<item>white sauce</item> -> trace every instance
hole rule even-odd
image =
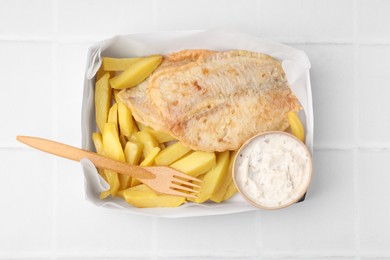
[[[235,168],[235,181],[241,192],[245,195],[253,202],[261,206],[270,208],[283,206],[291,203],[299,199],[303,194],[310,180],[311,170],[311,159],[306,149],[295,139],[286,135],[277,133],[269,134],[255,138],[245,146],[241,150],[237,157]]]

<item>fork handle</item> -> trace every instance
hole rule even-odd
[[[90,160],[96,167],[112,170],[119,173],[128,175],[135,178],[140,179],[154,179],[156,176],[143,168],[119,161],[105,157],[95,153],[57,142],[37,137],[25,136],[18,136],[15,138],[19,141],[32,147],[48,153],[79,162],[81,159],[86,158]]]

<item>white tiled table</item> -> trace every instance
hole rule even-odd
[[[266,0],[214,1],[147,0],[143,1],[107,0],[0,0],[0,223],[0,258],[51,259],[117,258],[144,259],[283,259],[373,259],[390,257],[390,1],[380,0]],[[179,219],[162,219],[129,215],[95,207],[84,200],[81,167],[76,163],[52,157],[25,147],[15,141],[15,134],[37,135],[80,146],[80,116],[84,68],[88,45],[113,35],[166,30],[211,29],[215,28],[234,29],[285,43],[304,50],[310,58],[315,118],[315,138],[314,177],[307,201],[279,211],[259,211],[229,215]]]

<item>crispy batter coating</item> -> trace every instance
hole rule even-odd
[[[274,130],[285,130],[289,126],[287,112],[293,110],[298,112],[301,108],[297,99],[292,93],[287,81],[283,70],[279,61],[265,54],[237,50],[222,52],[218,52],[203,50],[186,50],[166,56],[160,67],[144,82],[133,88],[123,90],[120,94],[121,99],[129,106],[137,120],[156,129],[165,131],[176,137],[185,145],[195,150],[212,151],[236,150],[248,139],[258,133]]]

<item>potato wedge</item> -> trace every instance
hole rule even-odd
[[[106,123],[104,127],[103,136],[103,146],[105,154],[110,158],[121,161],[125,161],[125,159],[121,144],[119,140],[119,134],[118,136],[117,126],[113,123]],[[106,177],[110,186],[110,191],[113,197],[115,196],[121,185],[120,180],[124,177],[118,177],[118,175],[115,171],[105,170]],[[124,176],[123,174],[119,176]]]
[[[95,90],[95,105],[96,123],[99,130],[102,133],[104,129],[104,124],[107,122],[108,114],[110,108],[112,92],[109,83],[110,74],[109,73],[105,73],[96,83]]]
[[[99,154],[104,155],[103,143],[102,136],[100,133],[96,132],[95,131],[92,135],[92,140],[93,140],[96,151]],[[105,174],[105,170],[101,168],[98,168],[98,172],[102,177],[104,180],[108,182]]]
[[[148,126],[144,126],[143,130],[144,130],[150,133],[155,137],[158,142],[158,143],[162,143],[169,142],[174,140],[176,139],[169,134],[161,131],[159,131],[155,130]]]
[[[238,192],[237,188],[233,180],[232,180],[228,186],[226,192],[223,197],[222,201],[228,200],[230,198]]]
[[[171,164],[173,163],[185,155],[190,152],[191,148],[186,147],[179,142],[177,142],[173,144],[164,149],[157,155],[155,159],[155,163],[158,165],[162,165],[166,166]]]
[[[159,147],[154,147],[150,153],[148,155],[140,164],[140,166],[146,167],[147,166],[151,166],[154,162],[156,157],[161,150],[161,148]]]
[[[134,165],[138,165],[142,154],[143,144],[135,142],[129,141],[126,144],[124,151],[125,159],[127,163]],[[132,178],[128,175],[124,175],[121,179],[121,189],[125,189],[131,187],[131,183],[134,182]]]
[[[216,167],[207,172],[204,177],[197,199],[191,199],[191,201],[198,203],[202,203],[209,199],[211,196],[220,185],[223,179],[227,177],[229,164],[230,152],[226,151],[221,153],[217,153],[216,160]]]
[[[143,81],[159,66],[162,61],[162,55],[153,55],[148,57],[140,59],[140,60],[134,63],[119,75],[112,78],[110,81],[112,88],[116,89],[120,89],[129,88],[137,85]]]
[[[119,139],[123,149],[124,150],[128,140],[127,141],[127,137],[121,134],[119,135]]]
[[[104,72],[103,66],[100,66],[100,67],[97,72],[96,75],[95,80],[96,78],[95,83],[100,79],[101,79],[101,78],[106,72],[105,70]]]
[[[160,195],[156,193],[145,185],[143,184],[130,188],[123,191],[123,195],[126,201],[130,204],[136,207],[142,208],[159,207],[175,207],[179,206],[185,202],[185,198],[181,197],[165,195]]]
[[[305,133],[304,128],[300,119],[298,115],[295,111],[289,111],[288,114],[288,118],[290,125],[293,136],[294,135],[303,142],[304,142],[305,138]]]
[[[131,111],[124,103],[119,100],[117,101],[118,107],[118,120],[120,132],[123,135],[129,138],[134,131],[135,129],[135,124]]]
[[[100,193],[100,199],[102,200],[106,198],[111,194],[110,191],[111,190],[107,190],[105,191],[104,191]]]
[[[127,162],[133,165],[137,165],[139,164],[142,153],[143,148],[143,144],[141,143],[136,142],[132,141],[128,141],[125,147],[124,153],[126,161]]]
[[[103,144],[102,135],[100,133],[96,132],[95,131],[92,135],[92,139],[97,153],[99,154],[103,154]]]
[[[114,197],[115,197],[117,192],[120,188],[120,183],[119,174],[116,172],[111,170],[105,169],[104,172],[107,179],[107,181],[110,187],[108,191]],[[101,195],[102,197],[102,194]]]
[[[199,151],[196,151],[186,156],[172,164],[169,166],[181,172],[185,173],[194,177],[196,177],[210,170],[214,167],[216,166],[216,157],[214,153],[211,153]]]
[[[107,57],[103,57],[102,62],[102,67],[104,71],[123,71],[127,69],[133,64],[141,59],[142,58],[117,58]]]
[[[160,151],[161,150],[160,147],[154,147],[150,153],[148,155],[140,164],[140,166],[146,167],[147,166],[151,166],[154,162],[155,158]],[[132,178],[131,183],[131,187],[133,187],[140,184],[141,183],[138,179],[134,178]]]
[[[142,131],[137,132],[133,135],[136,141],[143,143],[144,147],[143,148],[143,154],[145,158],[146,158],[155,147],[159,147],[159,145],[157,141],[149,132],[141,130]]]
[[[230,153],[230,160],[227,173],[225,177],[226,178],[223,178],[219,186],[210,197],[211,200],[218,203],[222,202],[224,196],[226,192],[228,187],[232,180],[232,169],[235,156],[237,153],[237,151],[235,151]]]
[[[118,123],[118,104],[116,103],[114,103],[111,107],[109,111],[107,122],[110,123],[112,123],[116,125],[117,127]]]
[[[139,141],[134,134],[133,134],[131,138],[132,141],[129,141],[129,150],[132,146],[131,151],[128,152],[130,157],[130,153],[137,153],[131,156],[135,157],[137,163],[134,163],[138,165],[139,165],[140,159],[141,159],[143,155],[143,151],[144,143],[140,142]],[[135,178],[131,178],[130,185],[130,187],[133,187],[138,185],[142,183],[139,180]],[[129,160],[131,160],[130,158]],[[144,158],[145,160],[145,157]]]
[[[118,132],[115,124],[113,123],[106,123],[104,129],[102,138],[103,140],[103,144],[104,150],[107,156],[110,158],[121,161],[125,161],[124,153],[123,152],[119,138]]]
[[[136,121],[136,125],[139,130],[140,131],[145,130],[143,129],[147,127],[146,126],[140,122],[138,121]]]

